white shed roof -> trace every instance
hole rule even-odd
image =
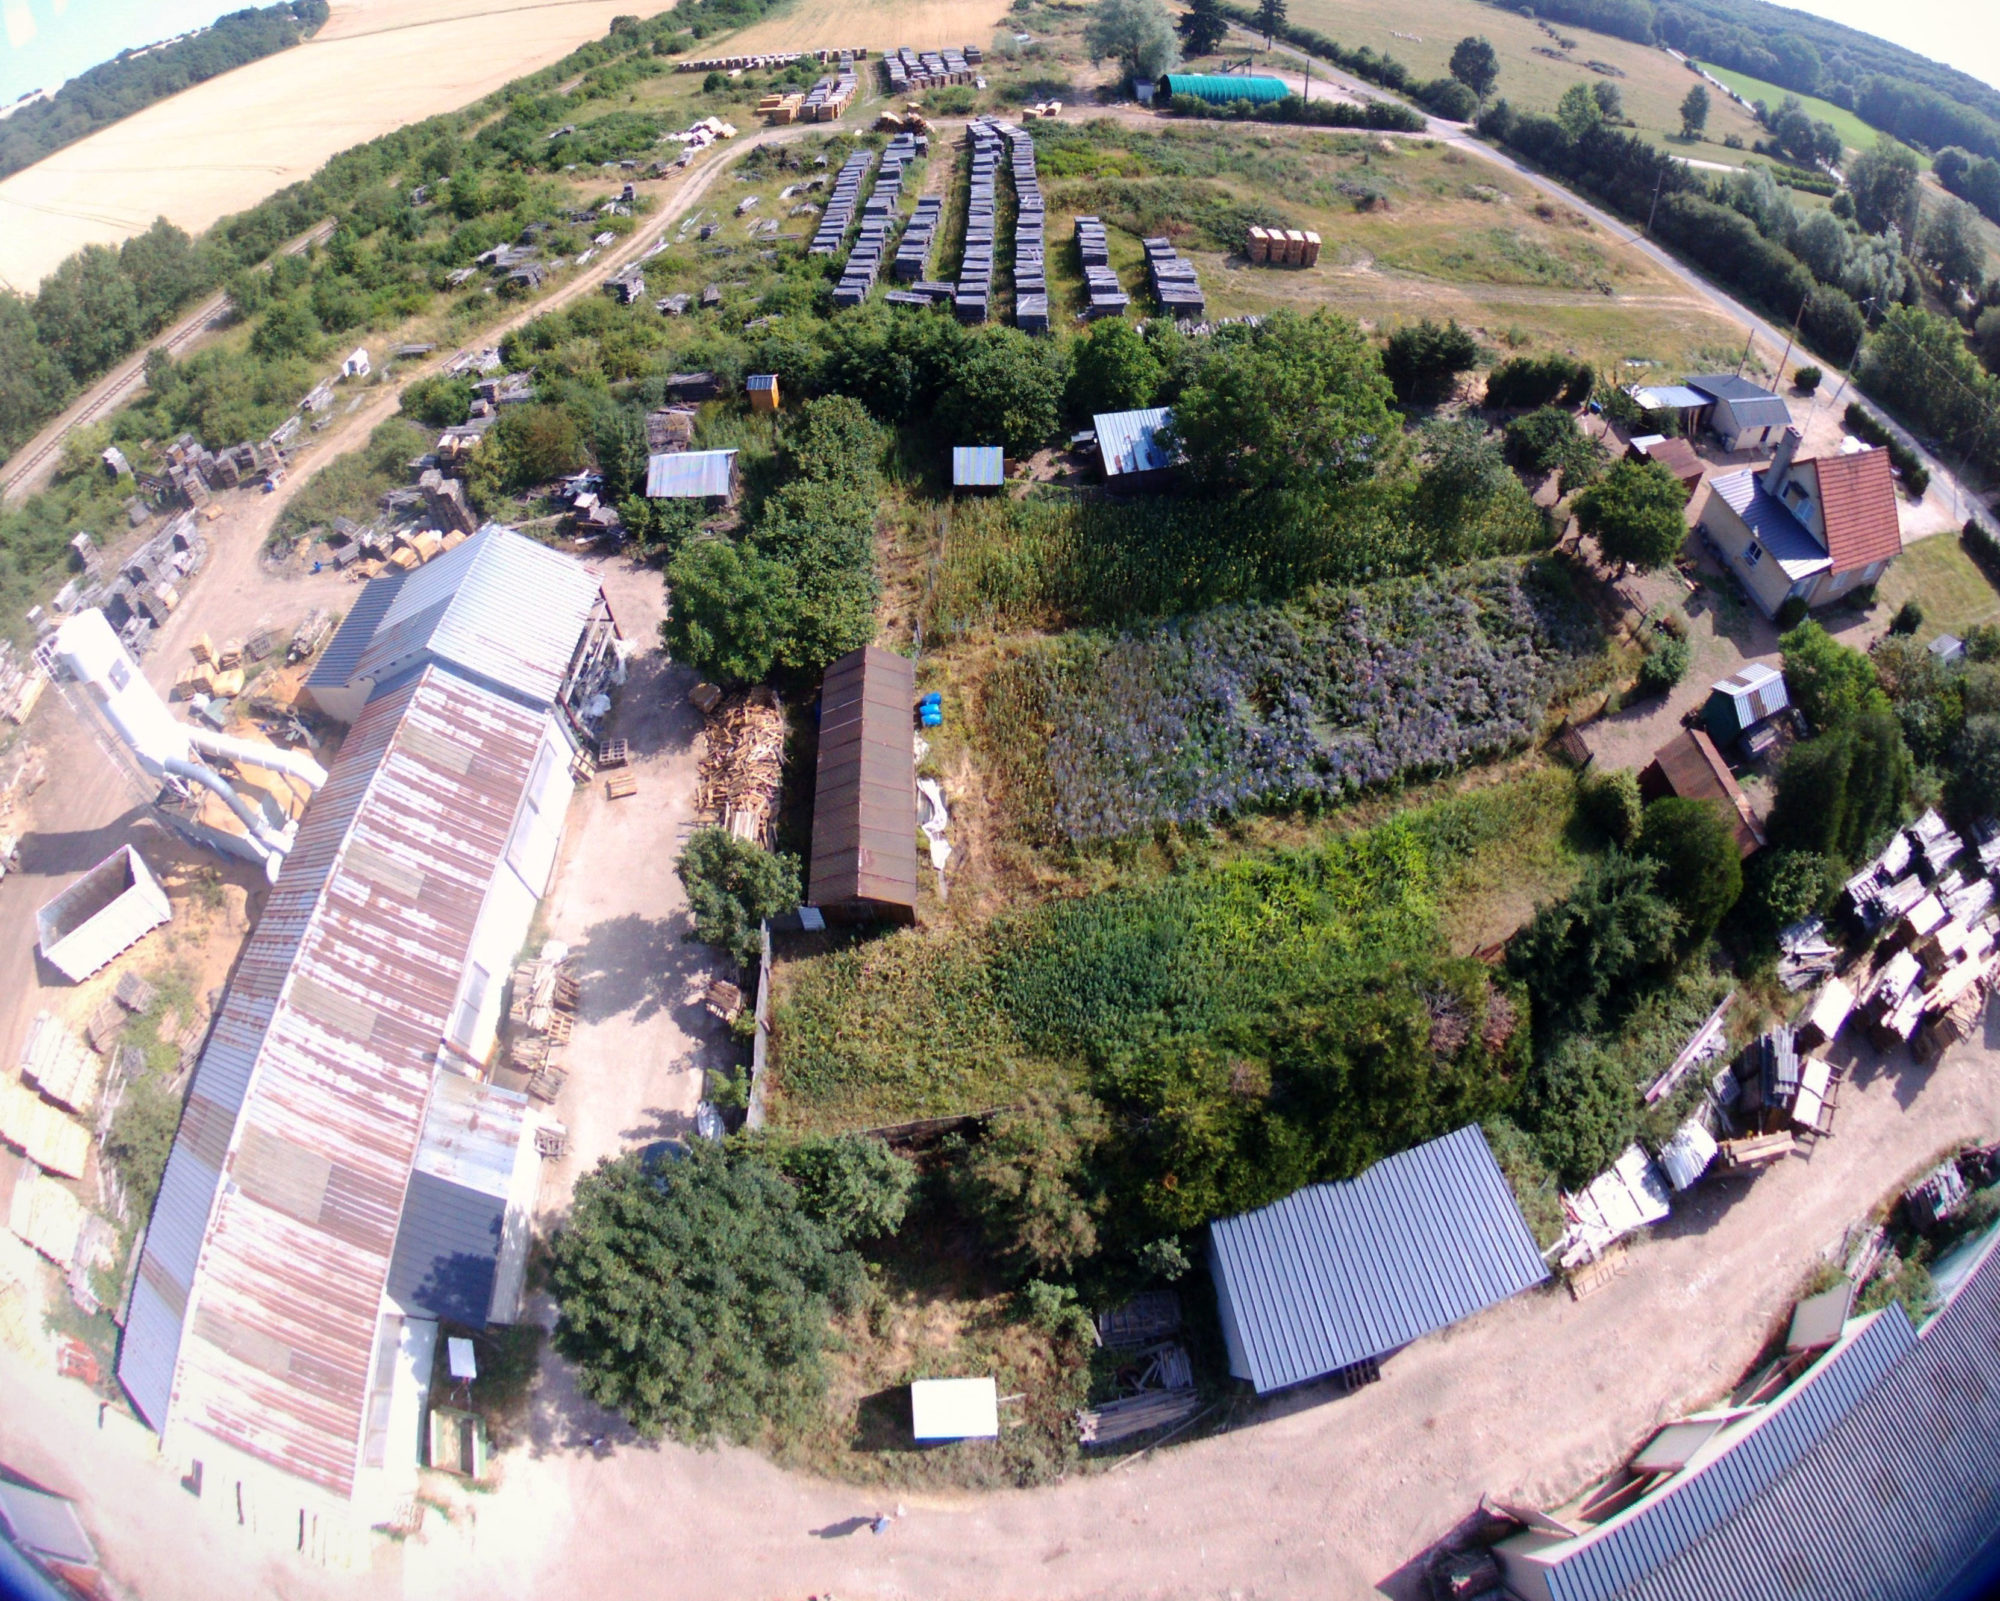
[[[997,1388],[993,1377],[973,1378],[915,1381],[910,1385],[914,1439],[919,1441],[998,1437]]]

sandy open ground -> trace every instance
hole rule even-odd
[[[613,16],[668,10],[665,0],[340,0],[323,31],[309,42],[210,81],[126,119],[0,183],[0,284],[29,293],[63,258],[88,242],[114,243],[142,231],[160,214],[193,233],[308,175],[342,149],[429,116],[458,108],[606,33]]]

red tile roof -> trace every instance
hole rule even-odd
[[[1880,447],[1852,454],[1814,459],[1828,551],[1835,574],[1895,558],[1903,548],[1895,489],[1887,450]]]

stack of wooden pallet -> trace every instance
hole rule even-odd
[[[580,999],[580,983],[567,959],[544,957],[519,964],[512,975],[509,1020],[508,1066],[529,1078],[528,1091],[542,1101],[554,1102],[567,1078],[560,1064],[573,1031],[575,1013]]]
[[[739,837],[768,848],[773,835],[780,792],[786,727],[782,703],[774,690],[761,687],[716,701],[709,713],[697,791],[697,810],[705,820]]]
[[[1097,1317],[1098,1343],[1120,1353],[1117,1396],[1077,1412],[1080,1442],[1100,1447],[1118,1443],[1155,1429],[1172,1428],[1194,1415],[1200,1403],[1185,1349],[1171,1337],[1181,1328],[1178,1295],[1166,1291],[1146,1293]]]

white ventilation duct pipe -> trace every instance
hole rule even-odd
[[[218,757],[283,773],[297,778],[315,792],[325,784],[328,775],[324,767],[304,751],[292,750],[261,742],[239,739],[191,726],[184,726],[185,735],[196,749]]]

